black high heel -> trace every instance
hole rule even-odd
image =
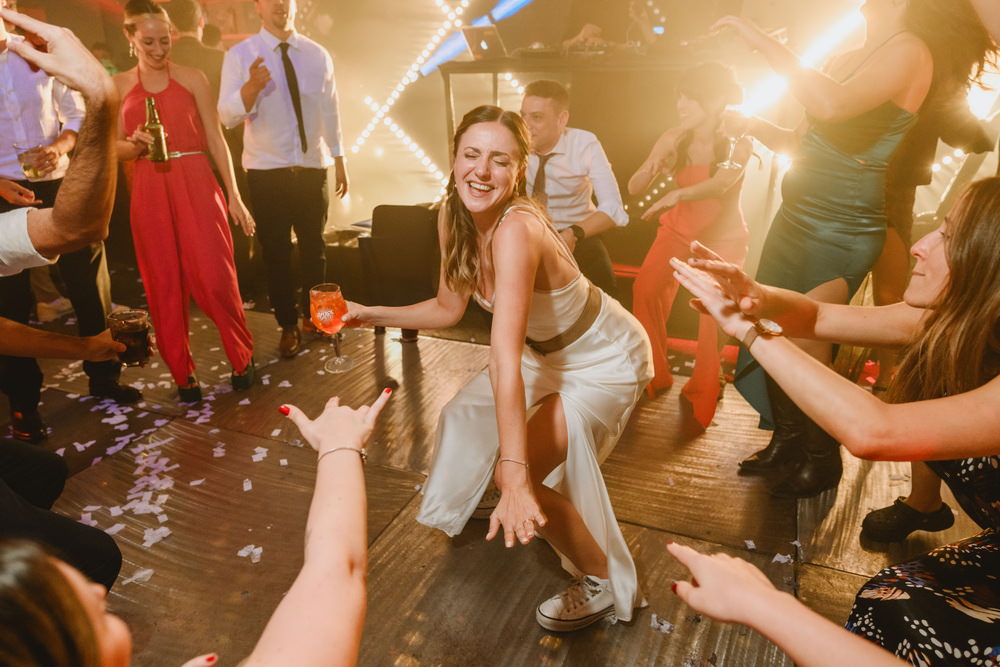
[[[195,403],[202,401],[202,393],[200,385],[194,376],[188,376],[186,386],[178,385],[179,401],[187,403]]]

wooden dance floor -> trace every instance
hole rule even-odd
[[[358,363],[347,375],[329,375],[320,371],[330,346],[316,339],[294,360],[276,360],[278,332],[270,315],[247,313],[255,337],[261,382],[246,394],[229,391],[228,368],[216,332],[202,315],[192,319],[193,346],[207,400],[195,407],[180,406],[163,362],[124,372],[123,381],[141,384],[146,401],[125,408],[86,397],[86,378],[79,364],[47,362],[43,414],[54,432],[45,446],[62,452],[75,472],[55,510],[113,532],[125,556],[121,576],[110,596],[110,605],[134,630],[135,665],[173,667],[198,654],[217,650],[224,666],[245,658],[300,566],[304,525],[314,477],[315,456],[276,407],[287,401],[314,415],[333,393],[351,405],[373,400],[390,379],[400,383],[369,446],[368,482],[370,563],[368,614],[359,664],[404,666],[441,665],[791,665],[790,660],[755,632],[705,619],[681,603],[669,589],[683,569],[663,549],[669,540],[741,556],[762,567],[774,583],[840,624],[846,619],[856,588],[880,568],[948,540],[973,534],[972,522],[962,516],[947,533],[918,535],[886,552],[863,548],[856,538],[863,515],[908,490],[908,465],[859,462],[845,453],[845,478],[838,491],[804,502],[770,498],[759,479],[737,477],[737,461],[765,443],[768,435],[756,429],[755,414],[730,386],[726,391],[713,426],[704,434],[693,434],[678,405],[679,384],[656,400],[642,399],[622,440],[603,467],[617,515],[638,564],[648,603],[629,623],[605,621],[575,634],[549,634],[534,623],[535,605],[563,588],[568,580],[550,549],[542,542],[506,551],[500,543],[485,543],[486,522],[474,521],[455,540],[414,521],[433,446],[438,410],[487,362],[487,347],[422,336],[417,343],[400,343],[397,332],[348,331],[344,348]]]

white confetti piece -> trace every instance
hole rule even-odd
[[[127,526],[123,523],[117,523],[105,530],[106,533],[110,535],[116,535]]]
[[[243,491],[246,492],[252,490],[253,486],[252,481],[249,479],[244,479],[243,484]]]
[[[205,479],[203,478],[201,479],[194,480],[189,483],[190,486],[198,486],[204,483]]]
[[[251,457],[253,462],[258,463],[256,462],[260,462],[266,458],[266,454],[255,454]]]
[[[61,457],[64,456],[65,448],[58,448],[55,453],[59,456]]]
[[[91,512],[83,512],[78,522],[88,526],[95,527],[97,526],[97,522],[92,517]]]
[[[144,541],[143,546],[147,548],[154,545],[167,537],[171,534],[171,529],[165,526],[162,526],[154,529],[146,529],[144,532]]]
[[[281,459],[279,459],[279,465],[284,467],[287,466],[288,466],[288,460],[283,458]]]
[[[252,563],[259,563],[260,561],[263,548],[262,546],[256,546],[250,554],[250,558]]]
[[[651,620],[650,627],[655,629],[664,634],[671,634],[675,626],[673,624],[663,619],[659,619],[656,613],[651,614]]]
[[[782,563],[786,564],[791,563],[793,559],[791,555],[781,554],[776,554],[772,560],[772,562]]]
[[[754,541],[752,540],[744,540],[747,549],[752,551],[757,549]]]
[[[279,388],[287,388],[292,387],[292,384],[287,380],[282,380],[278,385]]]
[[[280,435],[282,430],[281,428],[275,428],[277,429],[273,429],[271,433],[271,437],[276,437]]]
[[[247,557],[254,550],[255,546],[254,544],[249,544],[237,551],[237,556],[243,558]]]
[[[127,585],[133,583],[144,583],[150,580],[155,572],[153,569],[140,569],[132,576],[122,581],[122,585]]]
[[[120,506],[113,506],[109,508],[109,514],[113,517],[121,516],[124,513]]]
[[[124,414],[118,414],[102,419],[101,422],[113,425],[118,424],[127,421],[127,416]]]
[[[238,402],[238,405],[244,406],[246,405],[250,405],[251,402],[249,398],[244,398]]]
[[[93,512],[98,510],[102,508],[104,506],[98,505],[89,505],[85,507],[84,507],[82,511],[87,512]]]
[[[789,543],[797,548],[801,548],[802,546],[799,540],[795,540],[791,542]]]

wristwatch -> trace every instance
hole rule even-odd
[[[585,230],[581,226],[574,224],[568,228],[573,234],[577,243],[583,240],[586,236]]]
[[[757,319],[752,321],[753,326],[746,332],[741,341],[744,347],[748,350],[757,337],[761,335],[768,337],[775,337],[783,334],[783,330],[781,326],[772,320],[766,319]]]

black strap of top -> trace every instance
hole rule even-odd
[[[909,31],[905,30],[900,30],[887,38],[881,43],[867,54],[849,74],[839,80],[839,83],[844,83],[856,74],[864,65],[868,63],[872,56],[893,40],[898,36]]]

